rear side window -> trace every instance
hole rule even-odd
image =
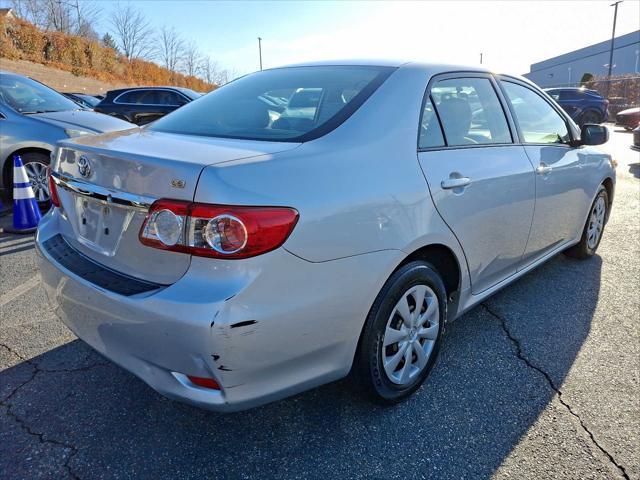
[[[153,92],[148,90],[134,90],[123,93],[114,100],[114,103],[141,104],[148,103],[153,100],[152,97]]]
[[[306,141],[320,136],[335,128],[353,113],[395,69],[387,67],[359,66],[311,66],[285,68],[261,71],[238,79],[190,103],[155,122],[147,128],[151,130],[183,134],[229,138],[280,141]]]
[[[506,93],[507,98],[511,105],[515,115],[516,121],[519,127],[525,143],[549,144],[558,143],[570,143],[569,131],[566,122],[558,112],[545,100],[539,95],[530,89],[521,85],[503,80],[501,83]]]
[[[118,96],[114,99],[114,103],[137,103],[137,92],[135,91],[130,91],[122,94]]]
[[[560,100],[567,100],[567,101],[580,99],[583,95],[581,93],[573,90],[564,90],[560,92]]]
[[[441,147],[445,145],[445,144],[441,129],[430,97],[429,97],[425,103],[422,114],[420,126],[419,143],[419,148]]]
[[[483,78],[456,78],[443,80],[434,84],[431,90],[431,98],[434,103],[443,128],[445,140],[448,146],[463,146],[511,143],[512,139],[507,120],[496,93],[489,79]]]

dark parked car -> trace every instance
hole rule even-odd
[[[62,94],[71,100],[82,106],[86,108],[93,109],[100,101],[100,99],[90,95],[79,93],[62,92]]]
[[[640,107],[636,107],[634,108],[630,108],[619,112],[616,116],[616,125],[624,128],[628,130],[633,130],[637,126],[640,121]]]
[[[633,130],[633,142],[632,149],[640,151],[640,122],[637,127]]]
[[[107,92],[106,97],[95,107],[95,111],[117,117],[139,125],[147,124],[200,97],[199,93],[189,89],[176,87],[138,87],[114,90]]]
[[[582,88],[551,88],[545,90],[572,118],[578,125],[591,124],[597,124],[607,121],[608,117],[608,108],[609,102],[596,91]]]

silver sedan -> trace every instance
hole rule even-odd
[[[59,140],[73,137],[126,129],[137,128],[133,124],[85,109],[56,91],[30,78],[10,72],[0,71],[0,191],[5,190],[10,191],[12,187],[13,155],[21,156],[35,195],[39,202],[49,202],[49,189],[47,179],[47,169],[52,151]]]
[[[42,276],[55,311],[81,339],[167,396],[213,410],[232,411],[260,405],[352,374],[372,400],[390,404],[406,398],[422,385],[439,353],[445,324],[560,252],[581,259],[596,254],[613,200],[615,177],[611,158],[594,147],[608,140],[606,128],[587,124],[580,131],[552,99],[528,80],[472,67],[408,63],[358,61],[308,64],[262,71],[237,80],[139,130],[66,140],[56,149],[51,180],[54,206],[40,224],[37,239]]]

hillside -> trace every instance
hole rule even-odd
[[[58,89],[83,91],[97,93],[122,85],[172,85],[186,87],[198,91],[209,91],[217,87],[198,78],[174,72],[148,61],[137,59],[130,60],[98,41],[59,32],[47,32],[40,30],[30,23],[19,19],[3,18],[0,22],[0,68],[31,76]],[[43,65],[49,68],[44,70],[33,64]],[[72,76],[78,80],[72,82]],[[48,74],[54,74],[51,79]]]
[[[74,75],[70,72],[39,64],[23,60],[11,60],[4,58],[0,58],[0,70],[12,72],[31,77],[61,92],[74,92],[92,94],[103,94],[109,90],[130,85],[124,82],[116,82],[112,83],[102,81],[89,77],[78,76]]]

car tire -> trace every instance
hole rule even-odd
[[[589,215],[585,224],[581,238],[578,244],[571,247],[564,252],[568,256],[579,259],[586,259],[594,256],[600,243],[608,217],[610,204],[608,194],[605,187],[601,185],[589,211]]]
[[[582,114],[580,122],[580,126],[587,124],[600,124],[602,121],[602,116],[599,112],[592,110],[588,110]]]
[[[44,153],[38,152],[27,152],[20,155],[27,174],[32,184],[32,188],[39,205],[44,206],[48,205],[50,201],[47,172],[50,161],[50,157]]]
[[[378,295],[367,317],[361,337],[352,372],[362,393],[372,401],[384,404],[393,404],[406,399],[421,386],[429,374],[437,358],[442,341],[447,312],[446,291],[441,277],[430,264],[420,261],[414,261],[400,267],[387,281]],[[420,298],[424,298],[420,310],[415,314]]]

